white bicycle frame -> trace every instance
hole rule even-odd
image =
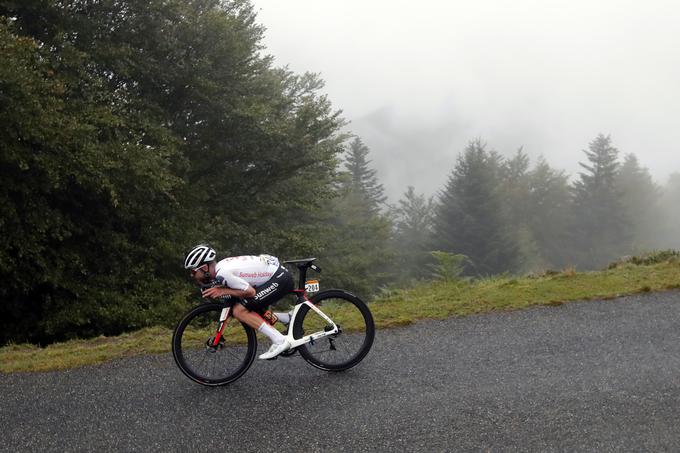
[[[339,329],[332,319],[330,318],[312,303],[308,300],[304,300],[304,301],[295,305],[289,324],[288,332],[285,338],[291,343],[291,349],[320,339],[329,336],[334,335],[339,333]],[[300,309],[303,304],[306,305],[333,327],[329,330],[320,331],[307,335],[299,339],[295,339],[291,328],[294,324],[295,320]],[[220,323],[218,330],[218,334],[215,339],[215,344],[217,344],[224,328],[225,323],[229,316],[231,307],[225,307],[222,311],[219,319]]]

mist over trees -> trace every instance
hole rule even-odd
[[[359,137],[344,134],[345,120],[322,93],[324,83],[316,74],[298,74],[274,66],[260,43],[263,31],[249,2],[208,0],[86,1],[32,0],[0,3],[0,160],[4,182],[0,188],[0,342],[17,341],[43,342],[121,332],[155,324],[173,324],[195,294],[181,265],[186,250],[198,242],[210,242],[221,256],[269,252],[285,259],[310,255],[320,258],[322,287],[342,286],[368,298],[384,286],[404,286],[433,276],[434,251],[465,256],[463,271],[472,276],[576,267],[581,270],[599,267],[624,255],[654,248],[680,247],[680,172],[660,186],[632,153],[622,157],[608,136],[597,136],[580,157],[583,171],[573,179],[541,158],[534,164],[521,149],[508,159],[479,139],[472,140],[460,154],[445,186],[432,198],[404,182],[404,195],[393,207],[387,204],[379,173],[371,166],[370,149]]]
[[[528,157],[520,150],[511,158],[505,159],[478,139],[471,141],[459,158],[444,189],[440,192],[435,210],[433,246],[447,252],[464,254],[470,260],[465,272],[474,275],[487,275],[502,272],[529,272],[573,266],[582,270],[600,268],[623,256],[661,248],[677,247],[680,231],[677,214],[680,201],[678,194],[678,175],[673,173],[666,187],[659,187],[634,154],[627,154],[622,162],[610,136],[598,135],[583,152],[585,158],[579,162],[583,170],[571,183],[565,172],[551,168],[542,157],[532,169]]]
[[[439,198],[439,202],[435,210],[433,244],[436,249],[465,255],[469,259],[467,272],[488,275],[516,268],[519,257],[518,242],[512,238],[512,230],[504,223],[509,216],[503,203],[503,184],[510,178],[504,178],[502,157],[497,153],[486,149],[486,145],[478,139],[470,143],[458,158],[456,165]]]

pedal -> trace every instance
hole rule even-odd
[[[297,352],[297,348],[292,348],[290,349],[285,351],[279,354],[279,356],[288,357],[292,356],[293,355]]]

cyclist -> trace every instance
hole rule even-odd
[[[201,244],[194,247],[185,258],[184,267],[191,270],[191,276],[200,284],[204,285],[215,281],[218,285],[203,290],[202,295],[207,298],[234,297],[241,300],[232,307],[234,317],[265,335],[271,340],[272,344],[268,351],[260,355],[259,359],[272,359],[290,348],[290,343],[284,335],[270,325],[260,314],[291,291],[294,287],[293,277],[287,269],[280,265],[278,258],[268,255],[229,257],[219,261],[215,261],[216,251],[207,244]],[[275,313],[284,324],[290,323],[290,315],[286,313]]]

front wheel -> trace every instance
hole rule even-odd
[[[257,348],[257,340],[254,330],[229,315],[221,334],[218,335],[221,314],[226,305],[222,303],[205,303],[189,311],[179,323],[175,329],[172,340],[172,349],[174,358],[181,371],[188,377],[198,383],[209,386],[215,386],[224,385],[234,381],[243,375],[251,365],[255,357]]]
[[[343,290],[329,290],[320,293],[311,298],[311,302],[330,318],[340,328],[338,333],[301,346],[298,349],[302,357],[313,366],[323,370],[332,371],[342,371],[351,368],[359,363],[368,353],[374,340],[375,330],[373,318],[370,311],[365,303],[355,296]],[[300,308],[293,327],[294,338],[298,339],[310,334],[332,328],[324,319],[308,306],[303,304]]]

